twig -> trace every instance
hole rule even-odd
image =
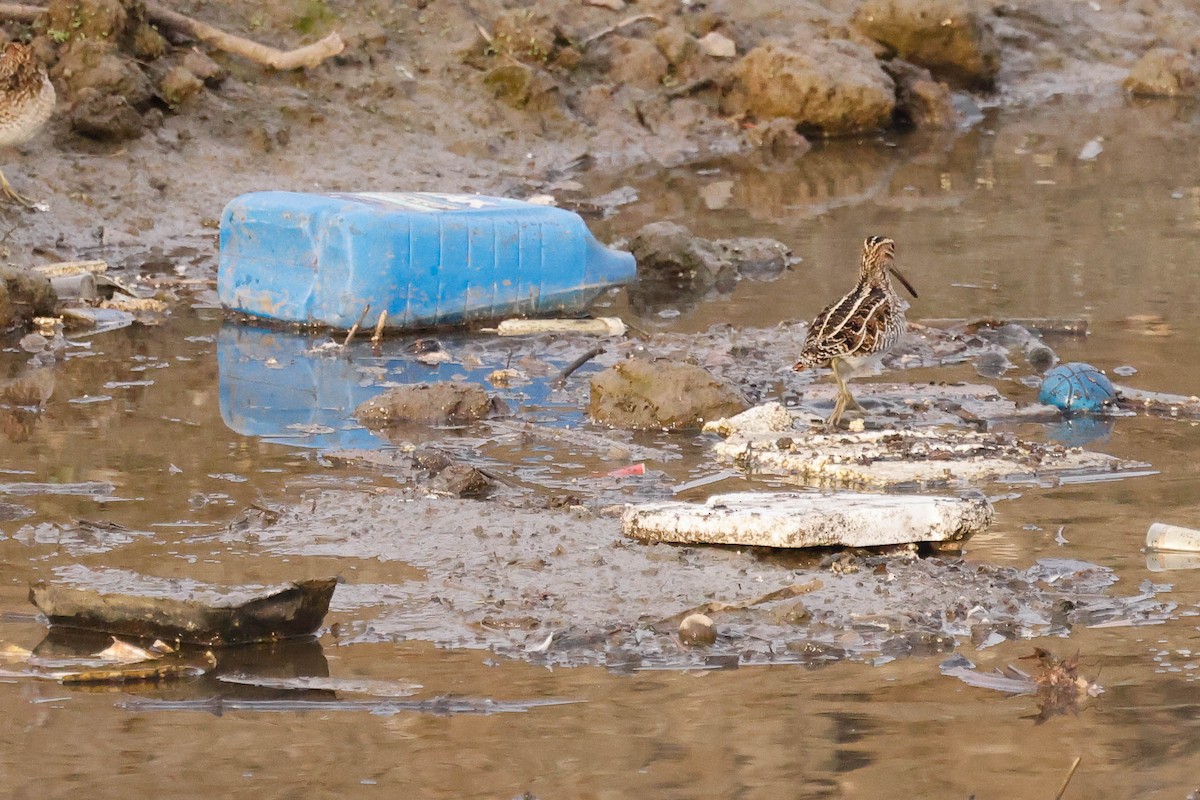
[[[602,346],[596,346],[591,349],[575,360],[570,364],[552,381],[551,385],[554,389],[564,387],[568,378],[572,374],[589,361],[598,356],[606,352]]]
[[[585,48],[596,41],[622,29],[643,21],[654,21],[660,24],[664,24],[662,18],[657,15],[648,13],[644,13],[631,16],[613,25],[596,32],[584,39],[581,44],[581,48]]]
[[[1074,774],[1080,763],[1082,758],[1081,756],[1077,756],[1074,761],[1069,770],[1058,792],[1055,797],[1055,800],[1061,800]]]
[[[153,2],[148,2],[146,6],[149,18],[155,25],[185,33],[222,51],[241,56],[256,63],[281,71],[315,66],[325,60],[342,52],[345,46],[339,34],[335,32],[312,44],[285,52],[226,32],[207,24],[165,8]]]
[[[372,345],[378,345],[382,338],[383,332],[387,317],[387,311],[385,308],[381,313],[376,325],[371,341]]]
[[[48,9],[42,7],[20,4],[0,3],[0,18],[10,21],[24,23],[26,24],[35,22],[43,15],[48,13]]]
[[[208,24],[163,7],[153,2],[147,2],[146,9],[150,21],[161,28],[186,35],[210,45],[219,50],[243,57],[258,64],[277,70],[284,71],[315,66],[344,50],[345,45],[339,34],[335,32],[316,42],[290,51],[282,51],[226,32]],[[0,19],[26,23],[35,22],[48,12],[47,8],[22,4],[0,3]]]
[[[346,348],[356,334],[370,309],[370,304],[368,303],[363,310],[358,319],[350,329],[341,346],[342,348]]]

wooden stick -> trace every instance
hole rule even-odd
[[[0,19],[28,24],[35,22],[49,10],[42,7],[11,3],[0,3]]]
[[[566,383],[569,376],[593,358],[605,353],[605,349],[601,346],[596,346],[585,353],[570,364],[553,380],[551,384],[553,388],[562,388]]]
[[[148,2],[146,6],[149,18],[155,25],[187,34],[218,49],[247,59],[276,70],[284,71],[315,66],[325,60],[342,52],[345,46],[339,34],[335,32],[315,43],[286,52],[233,35],[207,24],[165,8],[153,2]]]
[[[352,340],[356,334],[370,309],[370,304],[367,304],[357,321],[356,321],[347,334],[341,346],[342,348],[346,348]]]
[[[382,339],[383,332],[387,317],[387,311],[385,308],[381,313],[376,325],[371,341],[373,345],[379,345]]]
[[[1081,761],[1082,756],[1077,756],[1070,768],[1067,775],[1054,799],[1056,800],[1061,800],[1073,776]]]
[[[163,7],[153,1],[145,4],[150,21],[161,28],[189,36],[222,51],[243,57],[255,63],[280,71],[285,71],[315,66],[343,51],[345,46],[339,34],[335,32],[316,42],[290,51],[283,51],[228,33],[208,24]],[[0,3],[0,19],[26,23],[35,22],[48,12],[47,8],[15,3]]]
[[[609,26],[586,37],[581,44],[582,48],[586,48],[587,46],[604,37],[622,29],[643,21],[653,21],[659,24],[664,24],[662,18],[657,15],[649,13],[644,13],[631,16],[611,26]]]

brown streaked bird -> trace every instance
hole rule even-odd
[[[35,58],[32,47],[11,41],[0,55],[0,147],[12,147],[30,140],[51,116],[56,102],[55,91],[45,71]],[[0,170],[0,195],[31,209],[36,203],[15,191]]]
[[[915,299],[918,294],[894,265],[895,242],[890,238],[873,236],[865,239],[857,284],[854,289],[838,301],[825,308],[813,321],[808,331],[799,359],[793,367],[797,371],[830,365],[838,385],[838,393],[833,412],[826,422],[830,429],[836,428],[849,403],[858,410],[863,410],[851,394],[839,366],[844,365],[852,372],[865,363],[885,353],[895,345],[906,329],[904,307],[889,278],[893,273]]]

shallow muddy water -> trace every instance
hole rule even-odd
[[[713,655],[671,653],[669,637],[637,634],[639,619],[659,619],[711,600],[745,600],[789,582],[857,583],[874,591],[875,571],[838,577],[817,557],[621,543],[613,518],[558,510],[577,501],[592,508],[673,494],[696,500],[718,491],[781,486],[780,480],[725,475],[706,458],[708,438],[692,434],[634,436],[590,429],[583,420],[587,375],[623,354],[614,347],[555,392],[547,382],[592,342],[500,340],[483,336],[438,336],[450,359],[435,368],[415,362],[410,341],[389,340],[378,356],[362,341],[347,356],[312,351],[318,341],[229,322],[188,293],[164,326],[101,333],[32,379],[16,346],[0,355],[0,376],[29,381],[48,401],[43,411],[4,410],[0,456],[0,640],[34,649],[46,632],[24,598],[31,579],[121,585],[130,575],[172,583],[267,584],[327,573],[345,577],[317,644],[231,657],[233,671],[277,677],[316,676],[346,681],[336,699],[379,698],[369,687],[422,685],[410,698],[464,697],[475,706],[337,706],[328,690],[284,691],[215,682],[90,693],[20,677],[0,678],[0,777],[10,797],[125,797],[135,792],[201,796],[628,797],[1054,797],[1075,757],[1083,758],[1065,797],[1184,798],[1199,790],[1200,569],[1157,570],[1141,549],[1152,521],[1196,526],[1199,427],[1185,420],[1121,417],[1087,447],[1153,465],[1156,474],[1113,482],[985,487],[996,500],[996,524],[967,543],[960,572],[893,568],[898,583],[1069,559],[1112,570],[1094,596],[1144,597],[1159,624],[1060,628],[1051,636],[973,643],[970,635],[892,655],[861,646],[871,622],[830,632],[822,646],[855,654],[849,658],[803,659],[748,635],[719,641]],[[964,134],[826,144],[794,162],[718,162],[660,172],[586,178],[597,194],[629,184],[640,199],[592,226],[605,238],[630,235],[646,222],[669,218],[706,237],[769,236],[787,243],[802,260],[775,281],[741,280],[728,292],[632,312],[625,292],[605,301],[642,331],[692,333],[723,325],[756,330],[810,317],[851,284],[861,238],[880,233],[898,240],[898,263],[920,292],[909,318],[1086,317],[1090,336],[1046,338],[1062,360],[1137,369],[1119,383],[1167,392],[1200,395],[1200,110],[1171,103],[1129,106],[1112,99],[1067,101],[989,117]],[[430,501],[411,488],[417,471],[342,413],[383,382],[463,377],[478,381],[505,365],[522,369],[530,381],[497,391],[518,413],[514,419],[429,437],[444,452],[482,465],[504,480],[494,501]],[[1035,724],[1035,701],[970,687],[938,671],[952,649],[985,670],[1021,662],[1037,646],[1082,659],[1081,673],[1106,689],[1080,711]],[[1012,399],[1031,400],[1030,367],[1014,356],[1015,369],[989,381],[966,364],[891,372],[877,380],[990,382]],[[781,328],[777,352],[762,354],[756,390],[769,400],[808,381],[784,370],[796,341]],[[549,632],[577,638],[610,624],[629,638],[602,637],[574,667],[536,648]],[[647,463],[642,479],[605,475],[629,463]],[[263,705],[264,700],[311,700],[311,710]],[[966,581],[940,588],[974,603]],[[343,449],[381,451],[373,465]],[[1047,426],[1026,423],[1020,433],[1041,439]],[[1093,160],[1077,158],[1091,141],[1103,148]]]

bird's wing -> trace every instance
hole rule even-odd
[[[850,355],[868,355],[886,348],[889,342],[889,318],[894,313],[890,296],[879,287],[863,291],[855,291],[821,312],[811,325],[795,369],[803,369],[825,364],[832,358]]]

